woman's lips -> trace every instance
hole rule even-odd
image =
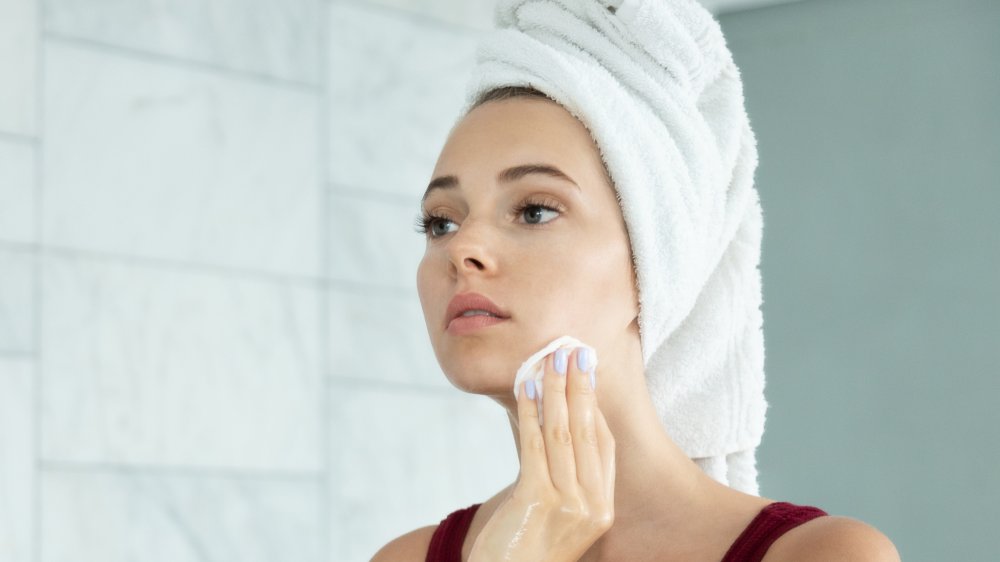
[[[473,291],[466,292],[454,295],[448,305],[445,314],[447,331],[452,332],[450,325],[456,321],[460,321],[455,326],[460,329],[456,333],[463,333],[497,323],[498,322],[489,319],[501,320],[510,318],[510,314],[493,302],[489,297]],[[471,311],[477,311],[486,315],[463,316],[464,314]]]
[[[503,318],[495,316],[481,315],[474,315],[472,316],[459,316],[450,321],[447,327],[447,331],[453,335],[463,335],[469,333],[509,320],[508,318]]]

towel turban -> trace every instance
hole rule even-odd
[[[762,213],[753,178],[757,163],[756,141],[745,110],[741,78],[716,19],[695,0],[500,0],[494,12],[496,27],[483,37],[475,53],[475,64],[466,88],[465,115],[482,93],[505,86],[528,86],[543,92],[582,122],[593,138],[614,185],[629,236],[639,295],[639,328],[647,387],[665,429],[678,446],[715,480],[746,493],[758,495],[755,452],[763,433],[765,417],[760,262]]]

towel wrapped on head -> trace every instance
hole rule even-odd
[[[660,418],[674,442],[711,477],[738,490],[758,496],[755,451],[763,435],[766,408],[759,262],[763,215],[753,182],[757,161],[756,141],[745,110],[741,78],[716,19],[695,0],[499,0],[495,13],[496,28],[484,37],[476,52],[476,65],[467,86],[465,114],[481,94],[502,86],[528,86],[540,90],[580,120],[593,137],[616,190],[630,241],[640,301],[639,325],[646,382]]]

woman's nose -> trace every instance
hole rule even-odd
[[[474,257],[466,257],[461,263],[468,269],[475,269],[482,270],[486,268],[481,261]]]
[[[459,273],[488,272],[495,270],[495,261],[492,255],[491,245],[487,228],[478,228],[467,220],[453,237],[449,244],[449,258],[452,265]]]

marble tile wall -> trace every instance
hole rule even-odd
[[[491,25],[493,1],[199,0],[118,2],[110,0],[0,0],[0,561],[9,562],[101,561],[366,561],[387,541],[412,529],[437,523],[450,511],[487,498],[517,477],[516,455],[505,414],[489,400],[459,392],[443,377],[431,348],[414,281],[425,240],[412,229],[423,188],[457,112],[478,36]]]

